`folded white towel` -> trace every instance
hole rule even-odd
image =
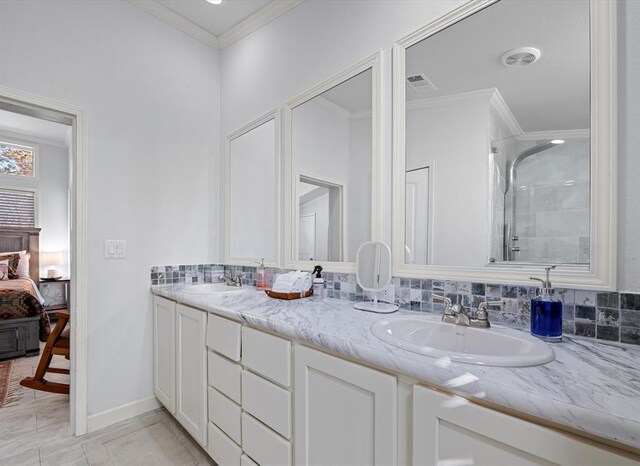
[[[277,275],[272,287],[272,291],[283,293],[290,293],[299,292],[303,293],[309,290],[312,285],[311,273],[307,272],[296,271]]]

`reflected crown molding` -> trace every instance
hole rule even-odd
[[[317,104],[322,107],[334,113],[343,118],[351,121],[355,120],[372,119],[372,110],[368,109],[364,110],[351,112],[345,108],[333,102],[326,98],[321,96],[317,96],[312,100]]]
[[[351,118],[351,112],[339,105],[322,96],[316,96],[312,101],[323,108],[337,115],[342,118],[347,119],[347,120]]]
[[[507,126],[514,136],[524,134],[521,127],[497,88],[488,88],[461,93],[418,99],[407,101],[406,108],[410,111],[428,108],[442,107],[473,102],[489,102]]]
[[[516,136],[516,140],[527,141],[545,140],[557,138],[570,139],[576,139],[589,138],[592,132],[588,129],[567,129],[569,130],[547,131],[526,132],[520,135]]]

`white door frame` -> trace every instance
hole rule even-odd
[[[0,85],[0,101],[25,109],[30,109],[36,114],[63,114],[72,120],[71,163],[71,207],[70,211],[71,225],[70,245],[71,251],[71,291],[70,295],[71,335],[70,359],[71,363],[70,378],[71,383],[70,398],[70,432],[77,436],[87,434],[87,406],[88,402],[87,387],[87,258],[87,181],[88,175],[86,114],[84,109],[76,106]]]

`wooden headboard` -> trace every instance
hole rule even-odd
[[[0,227],[0,253],[5,252],[18,251],[25,250],[31,254],[29,274],[33,281],[38,284],[40,275],[39,250],[39,240],[40,228],[8,227]]]

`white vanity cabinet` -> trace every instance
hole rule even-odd
[[[154,335],[154,393],[156,397],[165,407],[170,413],[175,415],[175,402],[176,384],[175,371],[176,367],[175,348],[175,319],[176,303],[167,299],[155,295],[153,299]]]
[[[176,418],[182,425],[194,438],[200,445],[207,446],[207,353],[205,341],[207,317],[206,312],[182,305],[177,303],[176,313]]]
[[[244,453],[261,466],[289,466],[293,464],[293,447],[291,442],[293,427],[291,384],[291,363],[292,341],[245,326],[242,330],[242,398],[242,446]]]
[[[179,304],[155,295],[153,300],[154,330],[154,395],[193,437],[201,446],[207,446],[207,354],[205,341],[207,312]]]
[[[639,462],[574,436],[477,405],[464,399],[439,392],[427,387],[416,385],[413,392],[413,466],[423,466],[443,464],[467,464],[477,466],[510,466],[552,464],[571,466],[633,465],[638,466]]]
[[[206,343],[208,348],[208,400],[209,438],[208,453],[220,466],[239,466],[242,453],[241,408],[241,378],[242,368],[240,364],[241,356],[241,324],[237,322],[212,314],[208,314]]]
[[[608,465],[640,465],[640,460],[611,447],[478,405],[468,400],[441,392],[406,379],[353,362],[214,314],[179,304],[157,296],[153,298],[154,330],[154,394],[220,466],[397,465],[472,464],[476,466],[508,466],[550,464],[573,466]]]
[[[397,379],[393,376],[304,346],[296,345],[294,353],[295,399],[295,464],[299,466],[306,465],[397,465]]]

